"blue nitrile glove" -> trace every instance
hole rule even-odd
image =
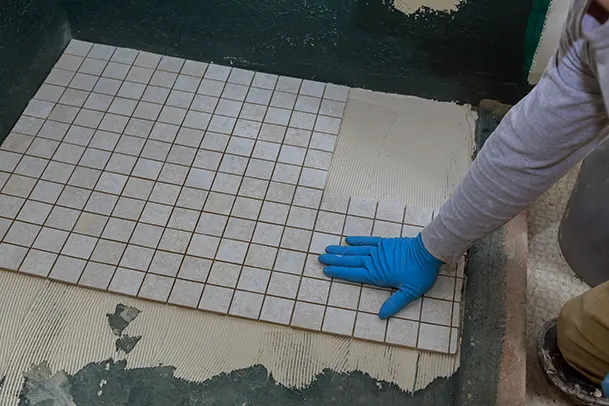
[[[420,234],[415,238],[346,237],[346,241],[350,246],[328,246],[325,254],[319,256],[319,261],[328,266],[324,268],[324,272],[327,276],[344,279],[359,283],[366,283],[381,286],[398,288],[397,292],[385,301],[378,314],[381,319],[385,319],[395,314],[412,301],[418,298],[428,291],[434,284],[440,267],[444,263],[431,255],[424,246]]]
[[[604,394],[605,397],[609,398],[609,374],[608,374],[602,384],[602,387]]]

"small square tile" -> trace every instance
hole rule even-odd
[[[283,140],[284,144],[296,146],[301,147],[307,147],[311,139],[312,131],[308,130],[293,128],[289,127],[287,130],[285,135],[285,139]]]
[[[97,242],[97,238],[92,237],[88,236],[75,234],[71,234],[68,238],[61,252],[63,254],[83,259],[88,259],[91,255]]]
[[[302,79],[295,78],[282,76],[277,80],[276,90],[293,93],[298,93],[302,82]]]
[[[185,166],[174,164],[169,163],[165,163],[162,168],[161,172],[158,178],[158,180],[163,182],[170,183],[177,185],[183,185],[185,182],[190,168]],[[206,194],[206,192],[200,191],[202,193]],[[187,188],[193,190],[193,189]]]
[[[407,225],[402,225],[402,230],[401,237],[405,237],[414,238],[424,229],[421,227],[419,227]]]
[[[248,242],[251,240],[256,222],[251,220],[247,220],[235,218],[230,218],[227,225],[226,229],[224,232],[224,237],[236,240],[244,241]]]
[[[59,68],[61,69],[73,71],[77,71],[82,63],[84,59],[83,57],[74,55],[67,54],[63,54],[59,59],[55,65],[55,68]]]
[[[376,213],[376,218],[382,220],[390,221],[395,222],[402,223],[404,215],[404,204],[399,203],[395,202],[383,201],[379,201]]]
[[[36,225],[15,221],[10,228],[5,236],[4,241],[10,243],[30,247],[33,243],[41,227]]]
[[[341,119],[332,117],[323,116],[319,115],[317,119],[314,130],[320,132],[332,134],[338,134],[340,129]]]
[[[428,298],[424,298],[423,300],[421,316],[421,321],[426,322],[438,324],[446,325],[450,326],[452,318],[452,302],[445,301]]]
[[[318,214],[315,226],[315,230],[327,233],[341,235],[345,221],[345,215],[336,213],[321,211]]]
[[[202,212],[198,223],[196,226],[196,232],[209,235],[220,237],[223,233],[227,222],[228,217],[223,215],[212,213]]]
[[[359,217],[355,217],[347,216],[343,233],[343,235],[348,236],[371,236],[372,232],[373,224],[373,220],[368,219]]]
[[[401,318],[413,320],[420,320],[422,303],[422,297],[413,301],[401,310],[394,316],[397,318]]]
[[[277,248],[271,247],[255,244],[251,244],[247,253],[245,264],[254,267],[267,269],[271,269],[275,260],[277,253]]]
[[[54,161],[60,161],[65,163],[74,164],[78,163],[85,150],[85,147],[65,143],[61,143],[58,148],[53,158]]]
[[[215,110],[215,114],[231,117],[238,117],[243,103],[235,100],[223,99],[222,97],[219,101]],[[213,118],[209,128],[212,131],[216,131],[213,127],[219,124],[214,123]],[[235,120],[227,120],[231,121],[234,126]]]
[[[351,336],[353,330],[355,321],[356,311],[327,307],[322,329],[322,331],[343,335]]]
[[[192,233],[184,231],[172,229],[166,229],[159,245],[159,249],[180,253],[185,253],[187,249],[189,243],[191,239]]]
[[[85,109],[81,109],[80,111],[74,120],[74,125],[77,125],[90,128],[97,128],[101,121],[104,115],[104,113],[100,111],[91,110]]]
[[[301,166],[295,166],[281,163],[277,163],[274,170],[272,178],[273,182],[274,181],[293,184],[297,184],[300,174],[301,170]]]
[[[84,41],[76,40],[71,40],[68,45],[64,52],[68,54],[75,55],[83,57],[87,55],[92,48],[93,44]]]
[[[93,192],[90,197],[84,209],[88,211],[100,214],[109,215],[112,211],[118,199],[118,196],[99,192]]]
[[[15,270],[19,269],[20,272],[46,277],[49,273],[58,255],[37,250],[30,250],[26,257],[25,255],[27,250],[22,248],[5,244],[0,244],[0,253],[4,259],[0,260],[1,266]],[[19,265],[23,259],[23,264]]]
[[[228,79],[228,82],[233,83],[241,84],[249,86],[251,83],[254,76],[255,72],[243,69],[233,68]]]
[[[207,285],[204,290],[198,307],[200,309],[227,314],[230,305],[234,290],[226,288]]]
[[[417,348],[426,350],[442,352],[448,352],[450,336],[450,328],[448,327],[432,325],[424,323],[421,323],[418,339]]]
[[[158,226],[150,225],[148,224],[138,223],[130,239],[130,243],[143,246],[150,248],[156,248],[159,242],[163,233],[163,228]]]
[[[391,318],[388,321],[386,336],[385,341],[388,343],[406,346],[415,348],[417,345],[417,341],[419,330],[419,322],[414,321]]]
[[[15,218],[26,200],[22,198],[4,195],[0,195],[0,216],[8,218]]]
[[[261,308],[264,295],[241,291],[236,291],[234,295],[233,300],[230,307],[229,314],[253,319],[257,319]]]
[[[145,202],[141,200],[134,199],[126,197],[120,197],[116,205],[112,214],[115,217],[132,220],[138,220],[141,213],[145,204]]]
[[[407,206],[405,210],[404,223],[411,225],[425,227],[432,219],[433,213],[433,209],[425,208],[426,207]]]
[[[34,137],[18,133],[12,132],[7,137],[1,145],[0,143],[0,149],[17,153],[25,153],[34,139]],[[18,155],[14,155],[15,157]]]
[[[276,82],[277,84],[278,75],[269,74],[261,72],[256,72],[253,79],[252,86],[267,89],[274,89]]]
[[[349,90],[349,88],[345,86],[341,86],[333,84],[327,84],[324,94],[324,98],[345,102],[347,101]]]
[[[220,262],[214,261],[213,265],[209,274],[207,281],[208,284],[218,285],[232,288],[236,287],[241,271],[242,265],[231,264]]]
[[[153,258],[148,271],[158,274],[163,275],[174,277],[177,275],[184,256],[180,254],[168,252],[160,251],[156,251]]]
[[[217,170],[223,155],[221,152],[211,151],[199,149],[196,154],[193,165],[194,167],[212,170]]]
[[[143,158],[139,158],[133,170],[132,175],[148,179],[155,180],[157,179],[163,166],[162,162],[155,161],[148,159]]]
[[[43,227],[40,231],[33,245],[33,248],[56,253],[60,252],[63,245],[67,238],[69,233],[66,231],[54,229],[53,228]]]
[[[383,221],[375,220],[372,234],[375,236],[389,238],[395,238],[400,237],[401,231],[401,225],[396,223]]]
[[[171,91],[169,88],[160,87],[151,85],[146,86],[139,84],[134,84],[131,86],[144,86],[145,90],[141,96],[141,101],[150,103],[159,104],[165,104]],[[150,108],[149,113],[152,114],[157,114],[157,108],[152,108],[148,105],[143,105],[142,109],[146,108]],[[140,115],[149,114],[144,110],[140,110]],[[129,81],[124,83],[130,83]],[[125,87],[125,85],[122,86]]]
[[[252,241],[256,243],[268,245],[273,246],[278,246],[282,236],[283,228],[285,227],[276,225],[263,223],[257,223],[255,232]]]
[[[192,102],[195,95],[193,93],[176,90],[172,90],[166,102],[167,105],[179,108],[188,109]]]
[[[186,72],[190,70],[190,64],[186,68],[184,59],[168,56],[162,56],[161,60],[158,64],[157,69],[176,73],[181,71],[179,70],[185,70],[181,73],[187,74],[191,74]],[[198,63],[193,61],[186,61],[187,63],[190,62]],[[205,66],[203,69],[205,68],[207,64],[200,63]]]
[[[268,141],[278,143],[282,143],[287,130],[285,126],[278,125],[267,123],[261,125],[258,137],[259,141],[260,140]]]
[[[298,97],[296,101],[295,110],[311,113],[317,113],[320,107],[321,99],[317,97],[308,96],[303,93],[301,93]]]
[[[183,61],[183,66],[181,70],[182,74],[194,76],[199,77],[203,77],[207,69],[209,64],[202,62],[190,60],[185,60],[187,61]],[[160,65],[158,69],[161,69]],[[166,56],[162,58],[167,58]]]
[[[299,300],[323,304],[327,303],[329,289],[330,289],[330,281],[321,280],[310,278],[303,277],[301,281],[299,291],[297,296]]]
[[[207,132],[201,144],[201,148],[215,151],[224,152],[227,147],[229,141],[229,137],[227,135],[223,134]],[[230,153],[234,153],[235,152],[227,151]]]
[[[133,116],[138,118],[150,120],[156,120],[161,112],[162,105],[157,104],[144,101],[140,101],[137,106],[133,114]]]
[[[140,50],[137,57],[134,62],[134,65],[148,68],[152,69],[156,68],[160,61],[162,56],[157,54],[141,51]]]
[[[310,167],[321,170],[326,171],[330,169],[332,154],[328,152],[310,149],[307,152],[306,158],[304,164],[305,166]]]
[[[210,79],[222,81],[226,81],[231,73],[231,68],[226,66],[219,65],[213,64],[209,64],[205,73],[205,78]]]
[[[203,79],[200,83],[197,93],[210,96],[214,96],[219,97],[223,92],[225,82],[208,79]]]
[[[121,258],[126,247],[126,244],[114,241],[104,240],[106,239],[100,239],[93,252],[91,259],[93,261],[106,263],[107,264],[118,265]]]
[[[270,104],[270,106],[282,108],[292,110],[294,107],[297,95],[296,94],[278,91],[273,93],[273,95]]]
[[[361,288],[362,287],[354,285],[339,283],[335,281],[332,284],[328,301],[328,305],[350,309],[357,310],[358,304]]]
[[[313,149],[317,149],[329,152],[333,152],[336,144],[337,136],[329,134],[314,132],[311,138],[309,147]]]
[[[298,186],[295,193],[293,202],[292,203],[293,205],[305,207],[317,210],[320,206],[321,201],[323,192],[321,190],[315,189],[310,188],[302,186]]]
[[[461,307],[460,303],[453,303],[453,308],[452,319],[451,323],[452,327],[458,327],[460,326],[461,314]]]
[[[271,297],[265,297],[264,303],[262,309],[260,316],[260,320],[263,320],[280,324],[287,325],[291,322],[290,321],[295,302],[294,301],[281,298]]]
[[[89,213],[82,213],[74,228],[75,232],[95,237],[100,237],[108,219],[107,217],[101,215]]]
[[[89,95],[89,92],[81,90],[73,89],[66,89],[61,98],[59,102],[63,104],[75,107],[82,107],[86,100]]]
[[[316,210],[305,208],[293,206],[292,205],[289,216],[287,220],[287,225],[294,227],[307,229],[312,230],[314,225],[317,214]]]
[[[105,168],[106,171],[120,173],[124,175],[130,175],[137,161],[137,157],[118,153],[113,153],[110,158]]]
[[[360,197],[352,197],[350,200],[348,214],[356,216],[366,217],[370,218],[374,218],[376,210],[377,202],[372,199]]]
[[[150,201],[169,205],[174,205],[176,202],[181,189],[180,186],[165,183],[157,182],[149,198]]]
[[[279,155],[280,144],[268,142],[261,141],[257,141],[253,150],[252,157],[266,160],[275,161]]]
[[[172,207],[167,205],[149,202],[145,206],[139,221],[161,226],[166,226],[172,211]]]
[[[144,144],[145,144],[146,140],[141,138],[127,135],[122,135],[116,147],[115,151],[120,153],[137,156],[142,150]]]
[[[358,308],[361,311],[377,314],[385,301],[389,298],[391,293],[388,290],[371,288],[364,286],[361,291],[361,293]]]
[[[159,122],[169,123],[175,125],[181,125],[186,115],[187,110],[185,109],[167,105],[163,107],[163,108],[158,118]]]
[[[257,159],[250,159],[248,167],[245,174],[248,176],[266,180],[270,179],[273,172],[275,166],[275,162],[261,160]]]
[[[436,280],[435,284],[433,286],[424,296],[427,297],[452,301],[454,298],[454,293],[456,278],[448,277],[439,275]]]
[[[233,155],[226,154],[223,158],[219,170],[223,172],[229,173],[233,175],[243,175],[245,172],[248,163],[248,159],[244,157]],[[218,181],[218,177],[222,174],[218,174],[215,181]],[[242,178],[239,176],[238,178],[240,183]],[[222,181],[225,185],[226,187],[226,182]],[[235,191],[230,193],[236,193],[236,189]]]
[[[99,126],[99,129],[113,132],[118,133],[122,133],[126,126],[129,120],[129,117],[123,116],[116,114],[106,113]]]
[[[61,255],[58,258],[48,278],[75,284],[79,279],[86,265],[86,261],[81,259],[72,258]]]
[[[259,221],[262,221],[276,224],[285,225],[288,214],[290,207],[289,205],[267,201],[264,203],[260,214]]]
[[[69,85],[72,88],[89,91],[93,90],[98,80],[97,76],[79,73],[77,73],[72,80]]]
[[[79,165],[97,169],[103,170],[109,159],[111,154],[110,152],[91,148],[87,148],[79,161]]]
[[[200,283],[176,279],[169,297],[168,302],[174,304],[194,308],[196,308],[202,293],[204,285]]]
[[[146,273],[119,267],[116,270],[108,289],[108,291],[134,296],[136,295],[141,285]]]
[[[108,151],[113,151],[115,147],[121,136],[119,134],[106,131],[98,130],[95,134],[90,143],[89,146],[90,147],[96,148]]]
[[[307,251],[309,244],[310,239],[311,241],[312,232],[308,230],[304,230],[286,227],[281,242],[280,247],[285,248],[303,251]]]
[[[15,169],[14,173],[32,177],[37,178],[41,176],[45,169],[49,161],[45,159],[27,156],[24,156],[19,163]]]
[[[464,285],[464,279],[460,278],[457,278],[455,288],[455,294],[454,301],[457,302],[461,302],[463,299],[463,293],[464,288],[463,283]],[[459,276],[459,271],[457,273]]]
[[[251,87],[247,95],[246,100],[248,102],[257,104],[268,105],[270,101],[272,95],[272,91],[270,90],[259,88]]]
[[[127,81],[130,81],[143,84],[148,84],[151,78],[154,71],[153,69],[135,66],[132,66],[126,78]]]
[[[164,276],[156,275],[148,273],[145,277],[137,297],[163,302],[167,301],[175,279]]]
[[[79,285],[106,290],[114,274],[116,267],[111,265],[104,264],[93,262],[88,262],[78,282]]]
[[[311,246],[309,251],[313,253],[320,254],[324,253],[327,246],[332,245],[340,245],[340,237],[336,235],[314,232],[313,237],[311,241]]]
[[[244,262],[248,247],[248,243],[240,241],[233,240],[225,238],[222,238],[218,251],[216,255],[216,259],[222,261],[226,262],[242,264]]]
[[[62,86],[66,86],[69,84],[75,73],[76,72],[63,70],[61,69],[53,68],[45,80],[45,84],[46,83]]]
[[[359,338],[375,341],[383,342],[385,337],[385,332],[387,325],[387,320],[382,320],[376,315],[364,313],[358,313],[357,316],[353,336]]]
[[[122,258],[120,262],[120,266],[135,269],[142,271],[146,271],[151,262],[155,251],[152,249],[128,244],[126,249]]]
[[[28,249],[26,248],[4,243],[0,243],[0,267],[14,270],[18,270],[20,265],[28,252]],[[32,259],[32,266],[37,267],[42,266],[42,263],[36,258]]]
[[[29,196],[37,182],[37,180],[33,178],[12,174],[2,189],[2,193],[8,195],[25,198]]]
[[[168,226],[169,227],[175,228],[187,231],[194,231],[196,225],[199,218],[199,212],[197,211],[178,207],[173,210],[171,217],[169,221]]]
[[[267,287],[269,279],[271,272],[267,270],[256,268],[247,267],[247,266],[242,269],[237,286],[238,289],[261,293],[264,293]]]
[[[275,107],[269,107],[266,115],[263,122],[273,124],[285,126],[289,123],[292,112],[291,110]]]
[[[306,152],[306,149],[287,145],[282,145],[281,151],[279,155],[278,162],[288,163],[294,165],[301,165],[303,164]]]
[[[22,156],[19,154],[6,151],[0,151],[0,170],[8,172],[12,172],[16,168],[18,163]]]
[[[50,159],[53,155],[57,148],[59,144],[59,142],[52,140],[41,138],[35,138],[28,150],[26,154],[42,158]]]
[[[207,113],[213,113],[219,101],[219,97],[198,94],[193,97],[190,109]],[[187,94],[191,93],[183,92]]]
[[[68,141],[68,139],[64,139],[64,137],[70,128],[70,124],[55,121],[47,120],[39,131],[38,136],[41,137],[58,141]]]
[[[115,47],[101,44],[94,44],[88,54],[88,57],[93,58],[105,60],[109,60],[115,51],[116,49]]]
[[[344,111],[345,107],[345,103],[343,102],[326,99],[324,99],[321,104],[319,114],[338,118],[342,118]]]
[[[74,168],[74,165],[63,163],[51,161],[46,168],[42,176],[42,180],[43,179],[60,183],[64,183],[67,182]]]
[[[314,114],[296,111],[295,110],[292,114],[289,124],[289,126],[294,128],[306,130],[313,130],[315,122],[317,116]]]
[[[128,177],[124,175],[113,173],[107,172],[103,172],[95,188],[97,190],[108,193],[115,194],[120,194],[122,191],[127,181]]]
[[[291,325],[312,330],[321,330],[325,307],[317,304],[306,303],[302,302],[296,302],[292,318]]]
[[[256,220],[260,211],[262,203],[260,200],[252,199],[240,196],[236,198],[231,214],[233,216],[249,219]]]
[[[279,252],[273,269],[276,270],[289,273],[298,275],[302,274],[304,263],[305,265],[306,254],[299,252],[282,249]]]
[[[300,281],[300,277],[294,275],[286,274],[279,272],[273,272],[268,287],[267,294],[291,299],[295,299],[298,291]]]
[[[72,229],[78,218],[81,212],[73,209],[56,206],[52,210],[50,214],[45,223],[45,225],[56,228],[69,231]]]
[[[294,196],[295,191],[296,187],[293,185],[275,182],[270,182],[268,190],[266,197],[266,201],[267,200],[280,203],[290,204]]]
[[[154,182],[149,180],[141,179],[130,177],[127,182],[123,192],[123,196],[135,198],[145,200],[147,200],[154,186]]]
[[[84,108],[92,110],[97,110],[103,112],[107,111],[114,97],[107,95],[96,93],[90,93],[87,99],[84,104]]]
[[[214,180],[211,190],[218,192],[236,195],[240,185],[242,177],[241,176],[223,173],[217,173]]]
[[[212,266],[212,261],[208,259],[200,258],[189,256],[185,256],[180,269],[178,275],[181,278],[199,282],[205,282],[208,278],[209,273]]]
[[[134,228],[135,228],[136,223],[133,221],[115,218],[110,218],[102,234],[102,237],[108,239],[125,242],[129,241]]]
[[[220,242],[220,238],[206,235],[198,234],[193,234],[192,239],[187,251],[188,254],[191,255],[209,258],[215,258],[216,251]]]
[[[103,71],[102,76],[113,79],[121,80],[125,80],[131,67],[132,66],[121,63],[113,62],[109,62]]]
[[[205,203],[204,210],[210,212],[227,215],[231,212],[235,198],[235,196],[211,192],[208,197]]]
[[[266,113],[267,106],[249,103],[245,103],[243,106],[239,117],[243,119],[259,121],[262,121]]]
[[[175,141],[176,144],[184,145],[189,147],[198,148],[204,136],[204,132],[200,130],[191,129],[187,128],[180,128]]]
[[[212,184],[214,177],[214,172],[209,171],[204,169],[192,168],[189,173],[185,183],[186,186],[208,190],[209,190]]]
[[[198,89],[201,82],[200,78],[192,76],[180,74],[177,78],[174,84],[174,89],[195,93]]]
[[[28,200],[24,205],[21,210],[17,218],[19,220],[42,225],[46,220],[53,206],[50,204]]]

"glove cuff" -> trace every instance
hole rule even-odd
[[[420,232],[414,239],[413,241],[422,260],[423,260],[430,265],[438,268],[446,263],[435,257],[428,251],[423,242],[422,237]]]

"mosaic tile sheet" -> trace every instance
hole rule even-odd
[[[187,307],[363,339],[447,353],[457,352],[464,262],[443,269],[433,290],[386,322],[375,315],[391,291],[327,278],[315,257],[329,244],[340,244],[346,235],[414,236],[433,218],[432,210],[361,198],[323,195],[323,190],[348,93],[345,87],[77,41],[72,41],[24,112],[0,150],[0,267],[74,284]]]

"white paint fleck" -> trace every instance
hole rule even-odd
[[[411,14],[416,12],[424,7],[426,7],[436,11],[442,11],[447,12],[456,11],[458,5],[464,0],[394,0],[394,6],[397,10],[401,11],[406,14]]]

